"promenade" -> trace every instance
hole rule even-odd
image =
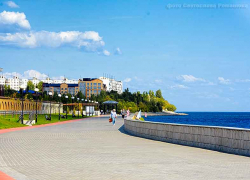
[[[178,180],[176,179],[194,180],[203,179],[201,180],[242,179],[250,180],[250,158],[196,148],[172,144],[140,138],[128,135],[122,129],[123,121],[120,117],[114,127],[108,122],[108,117],[97,117],[56,125],[22,130],[0,134],[0,171],[18,180],[71,180],[75,179],[80,180],[90,179],[97,180],[111,179],[118,180],[159,179]]]

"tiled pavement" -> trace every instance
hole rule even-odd
[[[137,179],[171,179],[234,179],[250,179],[250,158],[195,148],[177,145],[135,137],[128,135],[123,132],[121,127],[123,123],[122,119],[118,119],[116,126],[112,126],[108,121],[108,117],[99,117],[58,125],[35,128],[0,134],[0,171],[1,171],[18,180],[44,180],[51,179],[49,180],[98,179]]]

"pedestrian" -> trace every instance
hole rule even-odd
[[[128,107],[127,114],[127,119],[129,117],[130,113],[129,109]]]
[[[122,108],[122,114],[121,112],[122,115],[123,120],[124,118],[126,113],[124,108],[123,110]]]
[[[111,112],[110,118],[111,116],[113,124],[114,125],[115,125],[116,117],[117,119],[116,109],[113,109]]]

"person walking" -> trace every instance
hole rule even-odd
[[[129,109],[128,107],[127,114],[127,119],[129,117],[130,113]]]
[[[122,114],[121,112],[122,116],[123,120],[125,117],[125,113],[126,115],[125,109],[122,109]]]
[[[115,125],[116,117],[117,119],[116,109],[113,109],[111,112],[110,118],[111,116],[113,124],[114,125]]]

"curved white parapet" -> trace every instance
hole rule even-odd
[[[223,127],[210,126],[188,125],[177,124],[165,123],[160,123],[127,119],[124,119],[124,128],[126,132],[132,135],[155,140],[184,145],[202,148],[224,152],[229,153],[235,154],[239,155],[250,156],[250,130],[248,129],[237,128]]]

